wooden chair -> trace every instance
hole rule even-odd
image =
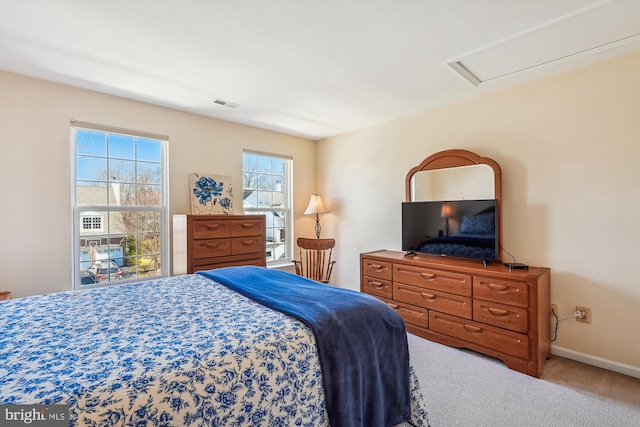
[[[293,260],[297,274],[323,283],[328,283],[335,262],[332,258],[332,251],[335,246],[335,239],[320,239],[298,238],[297,243],[299,250],[299,260]]]

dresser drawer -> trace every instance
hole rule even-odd
[[[472,277],[468,275],[431,269],[394,264],[393,269],[393,281],[446,292],[470,297],[472,294]]]
[[[263,267],[264,266],[263,259],[259,258],[253,259],[246,259],[237,261],[233,261],[217,262],[210,264],[194,266],[193,271],[195,272],[208,270],[225,267],[238,266],[242,266],[251,265]]]
[[[528,286],[525,282],[521,282],[476,276],[473,276],[473,297],[477,298],[515,306],[528,307],[529,300],[528,293]]]
[[[207,240],[193,240],[193,258],[195,259],[210,258],[229,255],[231,254],[231,239],[211,239]]]
[[[389,300],[381,299],[385,302],[397,312],[402,317],[406,324],[418,326],[425,329],[428,327],[429,317],[427,309]]]
[[[392,264],[385,262],[381,262],[368,259],[365,258],[362,263],[362,275],[383,279],[388,280],[392,280]]]
[[[231,221],[231,237],[256,236],[260,236],[262,233],[262,221],[259,219],[247,219],[245,220],[237,220]]]
[[[230,237],[230,220],[206,220],[194,220],[192,229],[193,239],[206,239]]]
[[[434,331],[472,343],[506,353],[516,357],[525,358],[529,358],[529,347],[528,336],[501,329],[462,319],[433,311],[429,311],[429,328]]]
[[[363,291],[369,294],[387,298],[392,299],[392,286],[391,281],[368,277],[364,276],[363,279]]]
[[[476,321],[504,328],[518,332],[527,333],[528,329],[528,314],[526,309],[510,306],[498,304],[492,302],[477,300],[473,300],[473,319]]]
[[[471,298],[430,290],[420,287],[394,282],[393,287],[393,299],[429,309],[443,312],[469,319],[472,319],[472,307]]]
[[[253,238],[251,237],[241,237],[237,238],[231,238],[231,253],[235,255],[238,254],[243,254],[261,252],[267,251],[262,239],[258,237]]]

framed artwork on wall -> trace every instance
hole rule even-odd
[[[233,198],[231,177],[227,176],[212,175],[197,173],[190,173],[191,214],[196,215],[233,214]]]

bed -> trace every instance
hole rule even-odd
[[[0,404],[69,404],[70,426],[119,426],[132,425],[165,426],[331,426],[324,386],[326,372],[322,372],[315,335],[306,323],[281,312],[273,310],[208,277],[196,274],[87,290],[57,293],[12,300],[0,304]],[[409,365],[410,419],[406,425],[428,426],[427,416],[416,375]],[[303,279],[289,274],[293,280]]]
[[[419,252],[439,255],[443,254],[464,257],[477,258],[491,260],[496,259],[496,224],[495,207],[491,207],[478,213],[479,214],[463,216],[460,222],[460,232],[456,234],[428,238],[419,245]]]
[[[420,244],[419,252],[437,255],[445,254],[454,256],[476,258],[491,260],[496,259],[496,252],[495,248],[496,244],[495,235],[487,235],[457,234],[455,235],[430,238]]]

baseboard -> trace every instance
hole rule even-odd
[[[623,364],[606,359],[578,352],[564,348],[555,346],[551,346],[551,351],[552,355],[555,355],[587,364],[640,379],[640,368],[629,365]]]

